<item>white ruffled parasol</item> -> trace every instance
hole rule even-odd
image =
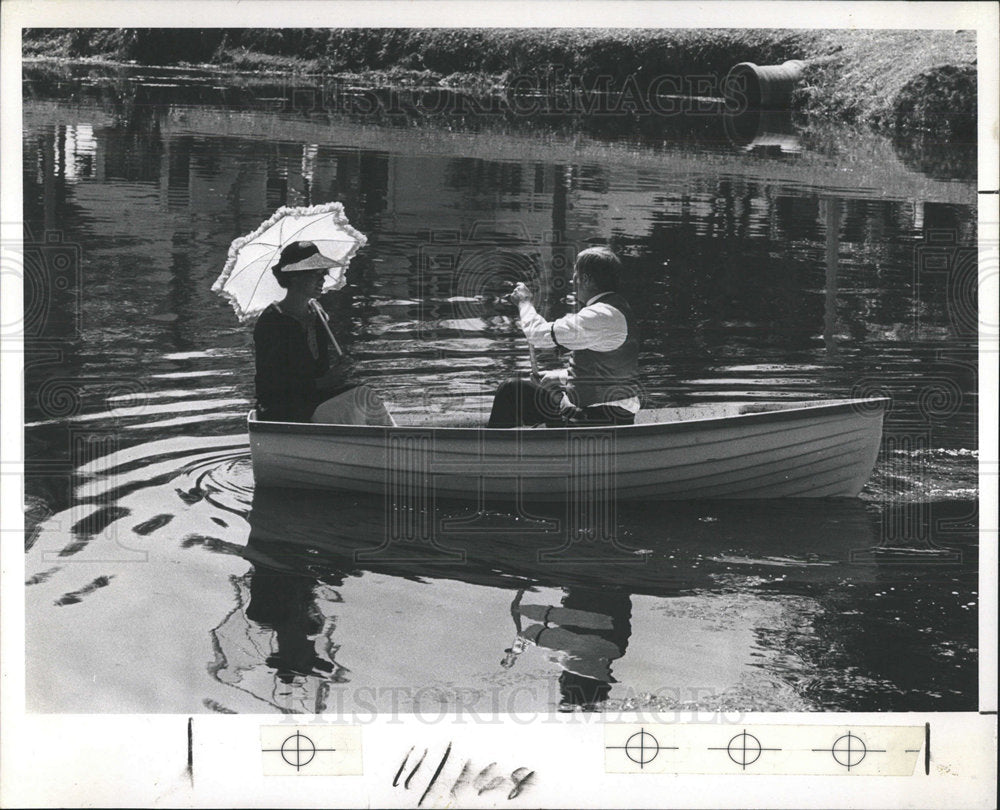
[[[271,267],[276,264],[283,248],[292,242],[305,241],[313,242],[323,256],[329,259],[333,265],[324,281],[323,292],[340,289],[346,284],[346,268],[355,254],[367,241],[365,236],[350,225],[339,201],[308,207],[282,207],[251,233],[233,241],[222,273],[211,289],[229,300],[241,322],[252,320],[270,304],[281,299],[285,294],[271,272]]]

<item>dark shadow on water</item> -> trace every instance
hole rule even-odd
[[[464,529],[460,518],[476,512],[475,504],[439,501],[421,523],[426,533],[391,536],[395,526],[404,525],[380,497],[342,496],[350,503],[300,490],[260,487],[254,494],[246,556],[281,571],[329,564],[341,571],[371,570],[398,576],[444,578],[508,588],[531,586],[627,587],[631,593],[668,595],[712,585],[706,571],[689,563],[720,555],[764,553],[768,556],[825,563],[801,574],[811,581],[838,564],[851,565],[852,554],[876,546],[875,519],[862,502],[852,500],[752,502],[648,503],[618,503],[614,534],[595,541],[591,532],[573,534],[566,504],[532,504],[534,520],[510,505],[480,514],[473,530]],[[438,553],[435,543],[462,553],[462,560]],[[383,545],[396,552],[381,558],[371,552]],[[563,546],[562,554],[547,555],[541,552]]]

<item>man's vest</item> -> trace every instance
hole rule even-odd
[[[571,356],[567,393],[573,404],[583,407],[626,399],[639,395],[638,371],[639,335],[630,306],[623,296],[614,292],[600,298],[597,303],[607,304],[623,313],[627,326],[627,336],[625,342],[614,351],[602,352],[586,349],[572,351]]]

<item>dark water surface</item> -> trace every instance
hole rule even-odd
[[[977,348],[974,160],[967,148],[935,149],[848,131],[807,131],[785,119],[733,123],[708,113],[669,117],[467,108],[441,92],[391,93],[175,71],[26,67],[24,112],[26,485],[31,529],[26,541],[29,708],[39,711],[82,712],[547,710],[577,706],[807,710],[968,710],[977,706]],[[370,242],[351,266],[348,287],[324,301],[354,362],[353,376],[378,388],[395,411],[481,407],[499,382],[529,366],[515,325],[470,300],[499,279],[540,274],[545,309],[557,315],[574,252],[590,243],[611,243],[625,257],[627,293],[641,323],[647,405],[884,395],[892,397],[883,451],[861,500],[808,503],[620,503],[614,558],[597,566],[565,553],[540,564],[536,552],[564,544],[569,522],[558,506],[527,515],[445,502],[420,517],[466,559],[402,562],[371,553],[396,520],[380,498],[254,490],[244,423],[252,398],[252,342],[225,302],[210,293],[232,239],[253,229],[277,207],[339,200]]]

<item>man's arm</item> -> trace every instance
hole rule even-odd
[[[519,302],[519,321],[521,329],[530,343],[537,348],[552,348],[556,345],[552,337],[551,330],[552,324],[544,320],[534,307],[529,298]]]
[[[519,318],[522,330],[531,344],[539,348],[551,348],[557,345],[569,350],[591,349],[597,351],[612,351],[618,348],[625,342],[628,332],[627,323],[623,314],[614,307],[598,302],[575,313],[569,314],[553,322],[547,322],[538,314],[530,300],[520,300],[519,305]]]

